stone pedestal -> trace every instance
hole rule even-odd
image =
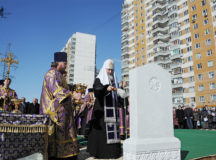
[[[180,141],[174,137],[173,122],[172,103],[171,76],[169,73],[156,64],[152,63],[142,67],[139,67],[135,69],[130,71],[130,134],[130,138],[125,141],[123,145],[123,160],[180,160]]]

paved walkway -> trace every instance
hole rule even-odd
[[[99,160],[101,159],[97,159],[95,158],[90,156],[89,153],[86,152],[86,147],[84,147],[80,149],[80,153],[78,157],[78,160]],[[121,157],[117,159],[106,159],[109,160],[123,160],[123,158]],[[103,160],[105,160],[104,158]]]

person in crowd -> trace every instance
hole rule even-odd
[[[10,112],[15,108],[13,102],[10,100],[14,99],[18,99],[18,97],[15,91],[16,90],[11,89],[10,86],[10,85],[12,81],[10,78],[4,80],[4,84],[1,88],[0,86],[0,111]]]
[[[200,119],[201,118],[200,114],[200,110],[198,108],[194,108],[193,113],[193,123],[194,129],[196,129],[200,128],[201,124]]]
[[[119,107],[120,105],[119,109],[120,123],[120,136],[122,140],[126,139],[128,136],[128,131],[127,131],[129,127],[128,123],[128,119],[127,116],[129,115],[128,108],[129,105],[128,96],[124,98],[121,98],[119,95]],[[126,87],[126,83],[125,81],[121,81],[121,89],[124,89]]]
[[[183,120],[184,122],[184,112],[183,108],[179,105],[177,110],[176,111],[176,116],[178,123],[178,127],[179,129],[183,129],[184,127]]]
[[[29,104],[27,108],[27,112],[25,113],[30,114],[39,114],[39,110],[40,106],[38,103],[38,99],[37,98],[33,98],[32,103]]]
[[[208,129],[212,129],[213,116],[212,115],[212,109],[210,108],[208,108],[208,117],[207,115],[208,119]]]
[[[92,127],[89,134],[87,148],[87,152],[89,152],[91,156],[93,156],[99,159],[110,159],[119,158],[121,155],[121,147],[119,129],[118,100],[118,93],[123,97],[125,97],[123,90],[118,89],[116,77],[114,70],[114,65],[113,60],[109,59],[104,62],[103,66],[94,82],[93,87],[94,93],[96,98],[92,116]]]
[[[216,112],[215,107],[212,107],[212,114],[211,112],[212,116],[212,129],[216,129]]]
[[[190,129],[194,128],[193,127],[192,118],[193,120],[193,112],[192,108],[188,105],[186,105],[185,108],[184,113],[187,124],[187,128]]]
[[[27,102],[26,101],[25,97],[22,97],[21,99],[22,101],[20,105],[19,104],[19,109],[22,113],[23,114],[27,114],[27,111],[29,103]],[[39,108],[38,111],[39,113]]]
[[[203,107],[203,109],[201,113],[201,117],[203,124],[203,129],[208,129],[208,115],[207,106]]]
[[[59,158],[64,158],[77,159],[77,155],[79,154],[79,150],[76,132],[74,121],[73,112],[72,100],[80,99],[81,95],[80,93],[72,93],[69,89],[68,85],[65,83],[65,79],[63,75],[65,71],[67,63],[67,53],[63,52],[55,52],[54,55],[54,61],[51,66],[49,70],[45,75],[43,83],[40,104],[40,114],[48,114],[54,123],[54,127],[49,129],[49,147],[48,154],[50,159]]]
[[[178,128],[178,121],[176,115],[176,107],[173,107],[173,125],[175,129]]]
[[[81,126],[81,135],[84,135],[87,139],[88,137],[89,131],[91,124],[91,120],[92,114],[94,103],[95,98],[94,97],[93,88],[89,88],[88,91],[87,95],[85,96],[83,105],[82,105],[80,110],[79,113],[80,117],[82,117]]]

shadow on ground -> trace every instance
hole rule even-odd
[[[182,150],[181,153],[181,160],[185,160],[187,155],[188,155],[189,151]]]

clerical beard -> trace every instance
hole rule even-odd
[[[109,75],[108,73],[108,77],[111,82],[112,82],[114,78],[113,75]]]

